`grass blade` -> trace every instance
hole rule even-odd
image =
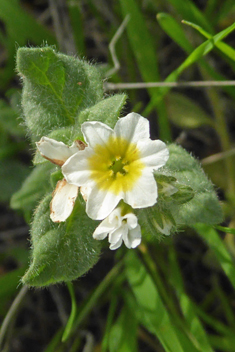
[[[183,352],[187,351],[194,352],[203,351],[198,348],[196,340],[189,332],[184,325],[180,324],[178,318],[177,323],[169,313],[160,296],[157,287],[148,273],[134,252],[129,252],[126,258],[126,271],[128,280],[137,301],[137,306],[139,310],[140,323],[145,326],[145,328],[159,339],[166,352]]]
[[[214,45],[224,54],[229,58],[234,61],[235,61],[235,51],[232,47],[225,43],[220,41]],[[195,29],[205,37],[205,38],[210,39],[213,37],[201,27],[198,25],[191,22],[185,21],[182,22],[194,28]]]
[[[196,338],[201,350],[204,352],[214,352],[208,340],[207,335],[198,317],[194,308],[194,304],[192,303],[190,299],[185,292],[184,287],[183,281],[177,259],[175,250],[173,246],[170,246],[169,249],[170,273],[171,273],[170,278],[171,282],[173,286],[176,290],[179,301],[181,308],[189,327],[191,334]]]
[[[217,225],[213,227],[217,228],[216,229],[226,233],[229,233],[235,235],[235,229],[233,228],[225,227]]]
[[[235,28],[235,23],[232,24],[232,25],[217,34],[203,43],[194,50],[179,67],[170,74],[165,80],[165,82],[175,82],[179,77],[184,70],[189,67],[193,64],[198,61],[204,56],[208,54],[214,47],[216,44],[222,40],[232,32]],[[169,87],[165,87],[158,90],[158,96],[148,105],[148,109],[145,110],[146,115],[147,114],[151,112],[156,104],[158,104],[168,92],[170,89]]]
[[[162,28],[170,37],[174,41],[188,54],[191,54],[194,49],[185,34],[178,22],[174,18],[168,14],[161,13],[157,15],[157,19],[159,23]],[[198,59],[198,63],[202,73],[206,71],[209,77],[211,77],[216,80],[221,81],[227,80],[226,78],[215,70],[215,68],[211,66],[206,62],[204,58]],[[227,92],[235,100],[235,91],[234,87],[223,87],[223,90]]]
[[[130,19],[127,26],[127,31],[130,44],[138,65],[140,71],[144,81],[149,82],[160,81],[160,76],[158,68],[158,62],[157,60],[154,42],[147,29],[145,20],[139,8],[134,0],[119,0],[120,2],[124,18],[128,15],[130,15]],[[165,105],[162,101],[161,103],[156,105],[159,117],[159,128],[160,138],[164,140],[171,141],[171,136],[170,129],[166,111]],[[158,90],[149,88],[148,91],[152,100],[155,101],[158,91]]]
[[[220,263],[220,264],[224,271],[234,288],[235,288],[235,268],[233,260],[231,256],[219,235],[217,231],[210,226],[203,224],[197,224],[193,226],[194,228],[198,233],[207,243],[214,253]]]
[[[189,20],[193,22],[199,23],[202,27],[206,28],[209,32],[213,33],[213,29],[209,22],[204,15],[196,6],[193,1],[187,0],[168,0],[175,8],[176,9],[178,14],[181,14],[182,17]]]

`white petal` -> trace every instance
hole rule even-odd
[[[87,202],[88,197],[91,191],[91,187],[85,186],[81,186],[80,188],[80,192],[85,202]]]
[[[112,225],[109,223],[109,219],[107,218],[105,219],[104,219],[96,229],[93,234],[93,238],[99,240],[103,240],[106,236],[107,238],[108,233],[114,229]]]
[[[108,126],[100,122],[93,121],[95,122],[86,122],[82,124],[81,129],[85,139],[89,146],[93,148],[97,145],[105,145],[109,138],[113,133],[113,130]]]
[[[155,170],[156,170],[165,165],[169,157],[169,151],[165,143],[159,140],[154,140],[154,141],[149,139],[149,140],[142,141],[144,140],[138,142],[137,145],[138,151],[139,149],[141,153],[141,157],[140,159],[147,167],[151,167]]]
[[[65,179],[62,180],[57,182],[57,185],[55,191],[54,191],[52,200],[50,205],[51,211],[50,217],[53,222],[62,222],[66,220],[70,215],[73,209],[75,201],[77,197],[78,193],[78,187],[67,183]]]
[[[88,147],[81,151],[80,151],[72,156],[66,161],[62,167],[62,172],[66,179],[68,183],[73,184],[77,186],[84,186],[84,185],[88,186],[90,178],[89,178],[91,173],[89,164],[88,163],[88,158],[93,154],[93,150]]]
[[[109,243],[111,244],[109,248],[112,250],[114,250],[120,247],[123,241],[123,234],[128,232],[127,226],[121,226],[113,232],[109,234]]]
[[[60,166],[62,166],[67,159],[72,155],[74,154],[74,152],[79,150],[74,144],[71,148],[63,143],[47,137],[42,137],[40,141],[36,143],[38,149],[42,156],[54,163]]]
[[[120,238],[116,243],[112,243],[109,248],[112,250],[115,250],[121,246],[123,241],[121,236]]]
[[[119,119],[116,124],[114,130],[116,136],[120,136],[128,141],[133,143],[137,143],[140,139],[145,139],[149,138],[150,134],[149,133],[149,122],[147,119],[136,113],[132,112],[124,117]]]
[[[133,229],[128,231],[128,234],[123,236],[123,240],[127,248],[136,248],[141,242],[141,230],[139,225],[138,225]]]
[[[93,237],[96,239],[100,240],[104,239],[107,235],[108,234],[116,231],[122,224],[121,210],[118,206],[118,208],[115,208],[113,212],[106,218],[102,221],[93,234]]]
[[[145,167],[142,174],[136,182],[133,188],[125,194],[124,201],[128,204],[132,206],[132,208],[143,208],[154,205],[156,203],[158,195],[157,188],[157,184],[154,178],[153,173],[152,171],[146,168]]]
[[[115,230],[115,231],[110,232],[109,237],[109,243],[114,244],[118,242],[119,242],[120,238],[122,238],[124,234],[128,232],[127,226],[120,225],[122,226],[116,229]]]
[[[124,219],[128,220],[127,221],[128,228],[131,229],[135,228],[138,224],[138,220],[135,214],[131,213],[128,213],[124,215],[123,218]]]
[[[119,207],[118,207],[114,209],[108,217],[110,224],[112,224],[113,228],[117,228],[121,226],[122,224],[121,208]]]
[[[100,190],[94,185],[90,194],[89,195],[86,205],[86,211],[88,216],[92,219],[97,220],[101,220],[107,217],[113,210],[121,199],[121,197],[122,196],[113,194],[113,193]]]

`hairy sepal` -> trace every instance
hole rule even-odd
[[[192,226],[197,223],[204,223],[212,225],[220,223],[223,218],[222,210],[213,185],[205,174],[198,161],[189,154],[189,153],[179,146],[173,144],[168,146],[170,152],[170,156],[166,164],[162,169],[155,173],[155,178],[158,185],[159,194],[157,203],[152,207],[141,209],[138,213],[139,221],[141,225],[143,233],[150,239],[154,238],[160,239],[163,235],[159,230],[158,226],[163,227],[163,219],[171,225],[170,233],[173,234],[179,227],[186,226]],[[170,185],[170,190],[173,189],[173,194],[168,196],[163,192],[166,184]]]
[[[222,210],[212,182],[206,176],[198,161],[185,150],[181,147],[174,144],[169,145],[170,156],[165,166],[162,170],[162,173],[175,177],[178,183],[184,187],[179,188],[179,201],[186,197],[190,197],[191,189],[194,194],[192,199],[180,205],[177,201],[177,192],[172,197],[172,204],[170,201],[167,207],[171,212],[177,224],[190,226],[196,223],[217,224],[221,222],[223,218]]]

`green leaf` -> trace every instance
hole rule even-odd
[[[31,134],[34,141],[38,140],[44,135],[48,135],[52,130],[68,126],[73,125],[79,112],[97,103],[103,96],[103,83],[98,69],[84,61],[82,61],[73,57],[58,53],[50,47],[42,48],[20,48],[17,53],[17,69],[23,78],[24,85],[22,99],[22,103],[26,124]]]
[[[177,21],[177,20],[168,14],[161,13],[157,15],[157,19],[160,25],[163,29],[172,39],[174,41],[189,55],[194,49],[191,43],[184,32],[181,25]],[[226,77],[222,75],[212,66],[208,64],[204,58],[198,60],[199,66],[202,72],[207,72],[208,77],[212,77],[215,80],[226,80]],[[226,91],[234,100],[235,96],[235,92],[233,87],[225,86],[220,88]]]
[[[175,186],[177,187],[178,191],[171,196],[171,200],[172,199],[178,204],[183,204],[188,202],[192,199],[193,199],[195,193],[194,193],[193,189],[189,186],[187,186],[179,184],[176,183]]]
[[[186,59],[179,67],[170,74],[168,76],[165,80],[164,82],[173,82],[177,81],[177,80],[183,71],[193,64],[198,61],[204,56],[208,54],[215,46],[215,45],[221,41],[232,32],[235,28],[235,23],[218,33],[197,47]],[[152,110],[156,105],[157,104],[162,101],[163,97],[169,92],[170,88],[168,87],[158,88],[158,95],[153,100],[152,98],[151,104],[149,104],[147,109],[145,110],[145,114],[150,113]]]
[[[3,23],[5,31],[4,35],[1,35],[2,31],[0,33],[0,39],[1,43],[6,50],[6,54],[7,58],[6,65],[0,68],[0,87],[4,87],[10,79],[15,76],[14,65],[15,67],[15,57],[16,47],[30,44],[39,45],[44,42],[48,43],[49,45],[56,44],[56,40],[52,33],[41,24],[40,21],[35,20],[35,17],[30,15],[28,11],[23,9],[19,0],[10,1],[6,0],[1,0],[0,17],[1,23]]]
[[[84,210],[85,206],[81,203],[80,199],[77,199],[72,213],[65,223],[53,223],[50,219],[50,213],[49,206],[51,199],[51,195],[47,195],[41,202],[36,210],[34,219],[32,225],[31,235],[32,241],[32,258],[30,266],[28,270],[22,279],[22,282],[30,286],[46,286],[52,284],[74,280],[87,272],[98,260],[100,252],[100,242],[93,239],[92,234],[97,224],[93,220],[89,219]]]
[[[206,176],[197,160],[179,146],[172,144],[169,146],[170,156],[165,166],[162,170],[162,172],[175,177],[180,184],[191,187],[194,192],[194,197],[188,202],[179,206],[170,206],[171,212],[177,224],[184,224],[191,225],[198,222],[210,224],[217,224],[221,222],[223,217],[221,208],[213,186]]]
[[[117,94],[101,101],[90,108],[83,110],[79,115],[78,120],[75,126],[70,126],[54,130],[48,136],[48,137],[56,140],[61,141],[68,145],[72,145],[73,141],[77,139],[82,140],[84,138],[81,131],[80,124],[86,121],[100,121],[107,124],[111,127],[115,125],[127,98],[126,94]],[[35,165],[45,163],[46,159],[41,156],[38,149],[35,154],[33,162]]]
[[[226,336],[227,335],[223,336],[216,335],[212,334],[214,335],[209,335],[209,340],[211,344],[215,349],[217,351],[230,352],[234,352],[235,338],[235,336],[234,335]]]
[[[230,26],[222,31],[213,36],[194,50],[176,71],[177,75],[181,73],[189,66],[193,63],[200,59],[203,56],[209,53],[213,48],[215,46],[220,42],[227,36],[235,29],[235,23]],[[168,77],[169,80],[169,78],[172,74]]]
[[[191,333],[197,340],[197,342],[203,352],[213,352],[213,351],[208,341],[208,337],[206,332],[200,320],[197,316],[193,303],[189,297],[185,292],[183,279],[180,270],[175,251],[173,246],[169,246],[169,263],[170,267],[169,271],[170,275],[169,279],[176,292],[182,312],[184,315],[188,325]]]
[[[137,320],[134,311],[127,305],[125,305],[120,314],[117,320],[111,329],[109,337],[109,352],[137,352]]]
[[[0,314],[3,315],[5,314],[8,308],[8,302],[10,298],[16,294],[17,287],[19,286],[20,277],[22,276],[25,270],[25,267],[21,267],[13,270],[9,272],[4,275],[1,275],[0,280],[0,288],[1,286],[0,295]]]
[[[179,93],[170,93],[167,97],[167,108],[169,119],[177,126],[181,128],[189,128],[187,129],[197,128],[201,126],[208,125],[213,127],[214,123],[202,108],[192,100],[183,95]]]
[[[117,280],[117,276],[119,278],[124,275],[123,274],[123,259],[120,259],[115,265],[108,273],[99,284],[91,293],[85,300],[85,301],[81,303],[77,310],[77,315],[75,321],[73,325],[73,333],[77,334],[78,329],[82,325],[83,321],[87,318],[91,311],[98,305],[100,300],[103,302],[103,299],[106,293],[111,291],[112,285],[116,284]]]
[[[219,43],[215,43],[215,46],[224,54],[234,61],[235,59],[235,51],[232,47],[225,43],[221,41],[217,42]],[[210,39],[212,38],[211,34],[210,34],[203,29],[203,28],[198,25],[188,21],[184,21],[185,24],[189,25],[200,32],[202,35],[208,39]]]
[[[142,77],[145,82],[152,82],[161,81],[158,66],[158,61],[156,53],[158,51],[155,49],[156,43],[156,37],[153,42],[153,38],[150,34],[148,29],[142,12],[135,0],[119,0],[122,9],[123,17],[129,15],[130,17],[127,27],[127,32],[129,40],[134,56],[136,60]],[[157,108],[159,125],[160,138],[164,140],[171,140],[171,134],[170,127],[168,122],[165,104],[162,100],[161,102],[153,106]],[[154,88],[149,88],[148,92],[150,96],[153,101],[157,100],[158,90]]]
[[[157,15],[157,19],[160,25],[165,32],[182,48],[187,52],[189,52],[193,51],[193,47],[187,38],[183,30],[181,25],[175,20],[175,18],[166,13],[158,13]]]
[[[68,10],[69,10],[70,19],[73,31],[73,34],[77,50],[78,53],[80,57],[82,57],[87,54],[86,53],[85,40],[83,26],[83,21],[84,13],[81,8],[80,9],[79,3],[74,2],[73,0],[68,0],[70,1],[67,1]]]
[[[220,263],[220,264],[224,271],[234,288],[235,288],[235,270],[233,258],[227,249],[223,241],[216,230],[209,226],[201,223],[193,226],[194,228],[198,233],[207,243],[214,253]]]
[[[155,177],[159,187],[159,196],[157,204],[151,207],[142,209],[138,211],[139,222],[146,231],[148,240],[155,238],[161,239],[163,233],[166,235],[176,232],[177,226],[190,226],[196,223],[203,222],[209,224],[217,224],[221,222],[223,218],[222,211],[216,194],[213,186],[206,176],[196,159],[192,157],[189,153],[179,146],[172,144],[169,147],[170,156],[165,166],[160,171],[155,173]],[[164,231],[159,230],[159,226],[161,229],[165,228]]]
[[[187,337],[184,330],[181,330],[174,322],[163,302],[160,296],[156,286],[135,253],[133,251],[129,251],[126,257],[126,271],[128,280],[137,302],[139,321],[147,330],[158,338],[166,352],[181,352],[190,351],[197,352],[199,351]]]
[[[62,173],[61,168],[57,170],[56,171],[51,173],[50,178],[50,182],[53,189],[55,189],[58,181],[62,180],[64,177]]]
[[[51,189],[50,179],[50,175],[53,169],[55,170],[55,166],[52,163],[48,162],[44,164],[36,166],[31,173],[26,179],[22,185],[21,189],[14,194],[11,199],[11,203],[10,204],[13,209],[20,209],[27,213],[32,211],[36,206],[38,202],[44,195],[47,192]]]
[[[233,228],[225,227],[216,225],[215,228],[223,232],[233,234],[235,235],[235,229]]]
[[[138,211],[138,220],[143,232],[144,236],[148,241],[159,240],[165,235],[166,236],[176,231],[176,224],[174,218],[171,213],[171,211],[164,206],[164,202],[159,200],[158,203],[151,207],[145,208]]]
[[[113,96],[112,96],[101,101],[92,107],[81,112],[79,116],[79,123],[81,124],[86,121],[100,121],[107,124],[111,127],[114,127],[117,121],[118,117],[120,117],[120,113],[126,101],[127,97],[125,94],[117,94]]]
[[[197,23],[208,30],[209,32],[213,33],[213,29],[210,23],[206,18],[202,12],[196,6],[193,1],[189,0],[169,0],[169,1],[175,8],[177,12],[177,13],[181,15],[183,19],[187,19],[196,23]]]

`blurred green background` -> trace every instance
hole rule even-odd
[[[235,254],[234,231],[226,228],[234,228],[235,218],[235,118],[235,87],[231,85],[207,84],[207,86],[148,87],[149,82],[231,81],[235,79],[235,34],[232,30],[235,19],[235,4],[233,0],[57,0],[0,0],[0,232],[0,318],[3,323],[0,338],[2,351],[20,352],[27,351],[70,351],[105,351],[210,352],[215,351],[230,352],[235,351]],[[10,200],[13,193],[18,190],[33,166],[31,161],[34,147],[30,145],[21,112],[21,83],[15,71],[15,57],[17,48],[21,46],[32,46],[54,45],[59,51],[92,61],[103,72],[105,95],[126,91],[129,97],[124,114],[134,110],[150,120],[152,137],[180,144],[200,160],[205,171],[214,183],[223,206],[225,228],[214,229],[200,224],[193,230],[188,229],[158,243],[151,243],[148,249],[144,244],[136,251],[122,249],[112,253],[106,248],[98,264],[85,276],[70,285],[53,286],[45,290],[22,290],[19,281],[28,264],[29,242],[29,229],[26,221],[30,220],[30,213],[23,218],[21,213],[10,209]],[[118,29],[119,33],[114,47],[114,55],[120,67],[113,71],[114,63],[109,47]],[[138,82],[146,83],[140,90],[123,84]],[[181,20],[189,21],[192,25],[182,24]],[[125,26],[121,25],[126,18]]]

